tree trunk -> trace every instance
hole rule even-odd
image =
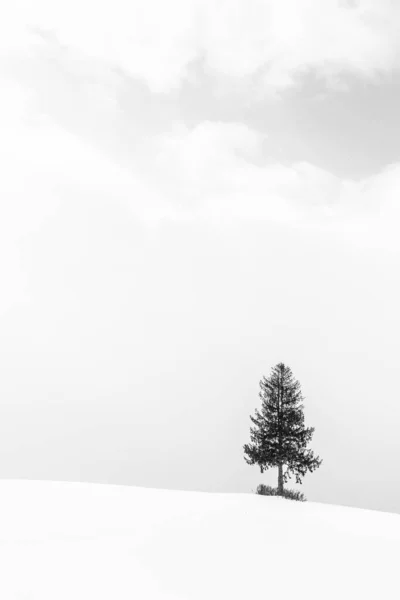
[[[278,468],[278,495],[283,495],[284,486],[283,481],[283,466],[281,463]]]
[[[282,456],[282,424],[281,420],[283,399],[283,389],[282,372],[281,368],[279,383],[278,406],[278,434],[279,452],[281,458]],[[282,462],[279,462],[278,471],[278,495],[283,496],[283,466]]]

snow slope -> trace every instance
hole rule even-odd
[[[0,482],[0,600],[172,600],[272,598],[306,600],[400,598],[400,585],[397,570],[400,563],[400,515],[311,503],[298,503],[277,498],[259,497],[253,494],[215,494],[161,490],[92,484],[5,480]]]

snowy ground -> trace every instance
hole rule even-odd
[[[148,600],[196,600],[268,598],[317,600],[400,598],[400,585],[398,573],[400,550],[400,515],[310,503],[302,503],[247,494],[213,494],[73,483],[14,481],[0,481],[0,565],[0,600]]]

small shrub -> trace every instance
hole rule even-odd
[[[281,497],[285,497],[284,498],[303,502],[307,500],[303,493],[297,490],[284,489]],[[257,488],[256,492],[258,495],[273,496],[281,496],[278,493],[278,489],[268,485],[260,484]]]

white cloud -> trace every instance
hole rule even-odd
[[[360,182],[346,181],[303,161],[289,166],[263,160],[263,136],[240,123],[204,122],[192,129],[179,122],[171,131],[157,136],[136,134],[136,125],[144,111],[126,115],[125,123],[116,101],[118,81],[110,76],[105,64],[115,64],[146,80],[153,89],[166,91],[179,84],[191,59],[205,55],[207,68],[232,77],[245,77],[262,68],[265,81],[276,88],[291,84],[298,70],[315,65],[330,78],[339,70],[354,70],[370,77],[377,69],[388,70],[395,65],[398,42],[393,33],[399,20],[398,11],[392,2],[361,2],[353,9],[332,0],[326,2],[283,0],[267,2],[201,2],[174,0],[176,5],[116,0],[111,11],[108,3],[91,4],[89,0],[60,4],[54,2],[19,0],[8,19],[0,19],[1,28],[8,31],[8,59],[4,53],[0,67],[10,76],[13,57],[26,62],[23,75],[16,73],[13,84],[8,79],[0,100],[0,156],[5,173],[0,183],[2,196],[13,201],[1,206],[4,235],[11,236],[14,229],[3,224],[13,222],[16,232],[36,227],[54,211],[59,197],[97,195],[129,204],[136,215],[152,223],[163,217],[179,219],[208,218],[223,220],[234,218],[281,220],[303,226],[336,228],[368,239],[371,227],[380,232],[374,243],[387,243],[395,237],[393,227],[400,176],[397,165]],[[59,52],[52,63],[52,54],[41,57],[29,36],[23,37],[24,28],[35,27],[53,31],[61,43],[76,49],[76,61]],[[118,137],[125,124],[132,129],[126,138]],[[57,69],[46,68],[55,62]],[[45,41],[37,36],[37,44]]]
[[[120,202],[127,204],[138,218],[154,225],[161,219],[204,219],[222,222],[238,219],[280,221],[299,227],[314,227],[334,230],[358,243],[398,247],[396,224],[398,215],[397,200],[400,183],[400,166],[394,165],[375,175],[358,182],[341,179],[305,161],[289,165],[264,161],[263,146],[265,136],[240,123],[204,122],[192,129],[180,123],[163,135],[148,136],[140,163],[134,156],[122,166],[81,137],[70,133],[47,117],[30,110],[30,98],[23,87],[11,83],[4,90],[0,102],[0,123],[3,134],[0,140],[0,158],[3,169],[1,183],[0,228],[3,239],[19,239],[31,231],[40,228],[66,198],[107,198],[109,203]]]
[[[224,214],[227,219],[237,216],[274,218],[281,214],[288,217],[288,208],[293,217],[297,210],[309,212],[310,208],[316,209],[337,203],[340,194],[341,182],[332,175],[307,163],[301,163],[289,167],[278,163],[263,164],[262,147],[264,136],[239,123],[204,122],[191,130],[181,124],[171,133],[156,137],[153,144],[154,168],[152,176],[164,193],[175,206],[183,210]]]
[[[120,0],[97,2],[90,0],[72,0],[68,3],[51,0],[14,0],[13,4],[2,7],[1,30],[7,47],[29,44],[29,38],[23,35],[30,26],[53,31],[62,43],[79,50],[86,56],[99,58],[145,80],[153,91],[168,91],[180,84],[187,74],[188,65],[196,59],[203,58],[207,70],[217,75],[239,78],[257,77],[260,92],[266,88],[279,89],[292,85],[297,74],[309,68],[315,68],[319,74],[334,83],[342,73],[355,73],[371,79],[377,72],[387,72],[399,65],[399,43],[400,7],[390,0],[361,0],[354,6],[335,0],[193,0],[172,0],[168,3],[157,0]]]
[[[307,162],[300,162],[289,166],[278,163],[267,163],[263,160],[262,147],[264,136],[238,123],[204,122],[191,130],[179,124],[171,133],[156,137],[153,141],[153,164],[149,177],[181,218],[205,218],[227,222],[238,219],[282,221],[297,227],[314,227],[334,231],[355,243],[398,248],[397,234],[398,194],[400,187],[400,165],[393,165],[374,175],[359,181],[341,179]]]

